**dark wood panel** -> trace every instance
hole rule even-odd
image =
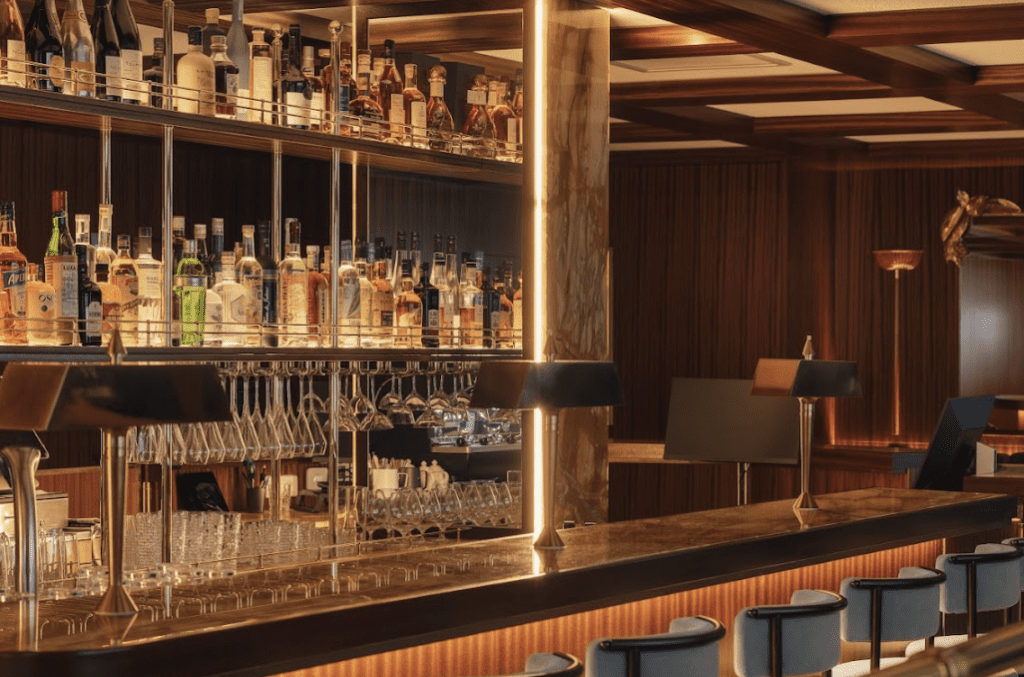
[[[828,37],[861,46],[909,45],[996,40],[1012,40],[1024,37],[1024,6],[1012,4],[972,7],[967,12],[962,8],[939,8],[844,14],[829,17]]]
[[[684,26],[656,26],[652,27],[612,29],[610,37],[610,56],[612,61],[641,59],[701,56],[714,56],[755,53],[762,50],[724,38]]]
[[[1024,352],[1020,348],[1020,339],[1024,332],[1024,261],[1005,261],[969,255],[962,263],[960,269],[960,318],[962,342],[960,348],[959,392],[963,395],[1002,394],[1024,394]]]
[[[633,103],[637,105],[706,105],[732,103],[751,103],[781,101],[807,101],[858,98],[872,98],[894,96],[892,88],[871,82],[858,77],[837,73],[827,74],[697,80],[662,81],[654,83],[618,83],[611,86],[611,99],[613,103]]]

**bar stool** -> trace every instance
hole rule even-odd
[[[677,618],[670,623],[669,633],[627,638],[605,638],[594,640],[589,644],[586,657],[586,677],[656,677],[662,675],[692,675],[696,677],[718,677],[718,641],[727,634],[724,626],[717,620],[703,616]]]
[[[583,664],[575,657],[569,654],[557,651],[549,653],[536,653],[528,657],[524,667],[524,671],[505,676],[506,677],[581,677],[583,673]]]
[[[977,635],[977,614],[982,611],[1007,610],[1019,602],[1021,590],[1021,565],[1022,551],[1012,545],[995,543],[978,545],[973,553],[950,554],[940,555],[936,561],[936,568],[945,573],[947,578],[941,589],[940,610],[947,614],[968,613],[968,635],[939,636],[934,639],[934,646],[945,647],[953,646]],[[907,657],[925,649],[925,641],[918,640],[911,643],[906,650]]]
[[[1013,621],[1020,621],[1022,616],[1020,602],[1016,607],[1016,612],[1015,617],[1011,617],[1011,609],[1005,610],[1004,623],[1008,624]],[[1001,542],[1004,544],[1011,545],[1024,552],[1024,537],[1007,538]],[[1020,561],[1021,567],[1021,589],[1024,593],[1024,559]]]
[[[790,604],[753,607],[742,609],[734,620],[734,668],[739,677],[771,677],[822,672],[829,673],[840,661],[840,613],[847,605],[846,599],[839,594],[820,590],[797,590],[792,595]]]
[[[939,604],[942,584],[946,579],[946,574],[935,569],[919,567],[903,567],[896,578],[847,578],[842,581],[840,592],[848,601],[848,606],[841,614],[841,637],[848,642],[870,642],[871,659],[846,662],[835,667],[832,672],[833,677],[856,677],[906,661],[906,656],[881,658],[881,642],[886,641],[901,641],[930,638],[939,631],[941,619]]]

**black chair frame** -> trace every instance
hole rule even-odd
[[[764,619],[769,621],[769,628],[768,647],[769,655],[768,660],[771,677],[782,677],[783,673],[782,658],[782,643],[783,639],[782,624],[784,619],[803,618],[828,615],[846,608],[848,604],[846,598],[834,592],[817,590],[832,597],[833,601],[825,604],[805,605],[783,605],[767,607],[755,607],[747,610],[747,617],[755,619]],[[825,676],[830,677],[832,670],[827,670]]]
[[[667,635],[629,638],[618,638],[603,640],[598,645],[601,650],[625,654],[626,677],[641,677],[641,661],[643,653],[675,650],[699,647],[719,641],[726,635],[726,628],[715,619],[704,616],[695,617],[713,624],[712,628],[700,634],[680,636]]]
[[[977,636],[978,613],[977,608],[977,565],[983,564],[1003,562],[1021,559],[1024,554],[1024,550],[1014,544],[1015,550],[1011,552],[989,553],[967,553],[952,555],[946,560],[952,564],[966,564],[966,577],[969,638],[973,638]],[[1006,611],[1004,609],[1004,619]]]
[[[869,590],[871,594],[870,609],[870,671],[877,671],[880,667],[881,656],[883,597],[885,592],[916,589],[938,586],[946,580],[946,574],[934,568],[920,567],[933,572],[934,576],[928,577],[873,579],[865,578],[857,579],[851,582],[851,587],[861,590]],[[929,647],[934,644],[934,637],[929,637],[928,642]]]

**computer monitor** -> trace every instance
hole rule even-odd
[[[974,464],[977,443],[984,432],[994,404],[994,396],[987,395],[948,399],[934,432],[915,484],[913,488],[958,491],[963,490],[963,477],[970,472]]]
[[[752,380],[697,378],[674,378],[669,407],[664,458],[705,461],[750,462],[796,465],[799,454],[799,404],[795,398],[751,396]]]

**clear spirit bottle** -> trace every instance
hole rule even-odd
[[[172,330],[172,345],[198,347],[203,344],[206,314],[205,308],[207,285],[205,269],[197,255],[196,240],[185,240],[182,258],[177,267],[173,281]]]
[[[309,328],[310,346],[316,346],[323,345],[329,347],[330,343],[331,320],[330,305],[330,287],[327,277],[321,273],[319,250],[319,245],[306,245],[306,254],[308,298],[307,320]]]
[[[135,262],[131,259],[131,238],[127,235],[119,235],[117,239],[118,251],[110,269],[110,280],[119,291],[121,304],[120,311],[122,340],[126,346],[133,346],[138,345],[139,293],[139,285],[138,272]]]
[[[29,343],[26,331],[27,297],[27,258],[18,250],[15,217],[15,206],[13,201],[0,202],[0,343],[7,345],[21,345]]]
[[[370,278],[370,266],[368,256],[368,245],[361,241],[357,243],[356,258],[354,262],[359,284],[359,310],[360,314],[359,327],[359,344],[364,347],[372,346],[374,342],[374,337],[371,318],[373,301],[374,288]]]
[[[446,69],[440,65],[434,65],[429,72],[429,82],[430,98],[426,107],[426,122],[428,141],[428,146],[433,150],[448,152],[452,152],[452,141],[454,134],[454,125],[453,118],[444,100],[444,89],[446,82]]]
[[[138,255],[134,263],[138,277],[138,344],[148,346],[165,346],[163,264],[152,256],[152,228],[140,226],[138,240]]]
[[[285,220],[288,236],[286,247],[286,255],[279,267],[280,313],[281,330],[280,335],[280,345],[292,347],[304,347],[309,345],[308,290],[307,268],[302,258],[300,249],[301,225],[297,219],[291,218]]]
[[[389,268],[389,280],[394,290],[398,290],[402,277],[402,270],[401,265],[403,260],[409,258],[407,247],[406,245],[407,241],[405,232],[401,230],[397,232],[396,241],[396,247]]]
[[[391,347],[393,343],[394,317],[394,289],[389,280],[388,269],[388,263],[385,250],[380,259],[375,259],[371,266],[372,276],[370,280],[373,287],[371,298],[371,315],[370,322],[374,347]]]
[[[438,322],[440,346],[449,347],[453,346],[452,336],[454,297],[454,292],[449,286],[446,271],[446,257],[442,245],[442,236],[438,233],[435,237],[432,265],[429,281],[431,286],[438,290]],[[429,313],[429,308],[425,305],[425,312]]]
[[[96,283],[101,292],[102,304],[102,342],[108,344],[113,330],[120,325],[121,313],[121,295],[119,289],[109,279],[109,264],[97,262],[95,267]]]
[[[406,140],[406,145],[411,145],[418,148],[427,148],[427,99],[419,88],[418,81],[418,66],[414,63],[407,63],[405,67],[405,88],[403,92],[403,99],[405,114],[405,123],[408,129],[409,136]]]
[[[461,309],[462,299],[460,294],[459,269],[458,257],[455,251],[454,237],[449,237],[446,245],[445,260],[445,274],[452,301],[450,306],[451,312],[450,334],[452,347],[458,347],[461,343]]]
[[[213,116],[215,112],[215,67],[211,58],[204,53],[202,44],[203,28],[198,26],[190,26],[188,30],[189,51],[179,59],[176,69],[176,102],[178,112]]]
[[[270,45],[264,40],[264,29],[254,28],[251,49],[249,90],[251,99],[250,121],[271,124],[273,119],[272,108],[275,75],[273,71],[273,59]]]
[[[250,334],[258,336],[254,330],[252,308],[247,289],[236,281],[234,252],[223,252],[221,259],[222,265],[221,272],[217,274],[213,292],[219,296],[223,307],[221,345],[228,347],[243,346],[246,342],[246,337]]]
[[[482,347],[483,331],[484,298],[482,291],[476,284],[477,274],[476,262],[471,259],[469,253],[463,253],[463,265],[462,280],[459,288],[461,320],[460,324],[462,345],[469,347]]]
[[[262,268],[261,296],[262,308],[261,312],[262,340],[263,345],[269,347],[276,347],[278,343],[277,335],[279,316],[278,308],[279,300],[279,284],[277,264],[272,255],[270,225],[269,221],[258,221],[259,246],[257,260]]]
[[[28,342],[32,345],[57,345],[57,299],[53,287],[41,279],[42,267],[36,264],[29,264],[26,286],[26,321]]]
[[[90,237],[91,223],[91,214],[75,214],[76,234],[75,246],[77,251],[78,246],[83,245],[86,247],[88,264],[88,270],[89,278],[95,281],[95,248],[92,243]]]
[[[395,316],[394,343],[395,347],[414,348],[420,347],[420,341],[422,325],[422,301],[415,291],[413,278],[411,261],[407,258],[401,262],[401,280],[399,289],[395,297]]]
[[[353,253],[351,240],[342,240],[341,245],[338,273],[339,339],[339,347],[354,347],[358,345],[361,325],[363,292],[361,284],[363,281],[352,258]],[[362,269],[365,271],[365,262]]]
[[[111,248],[112,240],[112,218],[113,206],[109,204],[99,204],[98,245],[95,252],[96,264],[104,263],[108,265],[109,270],[118,254]]]
[[[244,290],[244,298],[242,304],[243,318],[242,322],[244,326],[242,331],[246,346],[256,346],[260,344],[260,340],[263,308],[263,268],[256,257],[255,242],[255,227],[251,225],[243,225],[242,230],[243,234],[242,255],[235,265],[236,280]]]

